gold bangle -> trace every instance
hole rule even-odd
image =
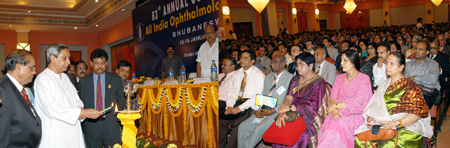
[[[403,125],[402,120],[398,119],[400,120],[396,120],[400,122],[400,124],[399,128],[403,127]]]
[[[335,106],[336,110],[338,109],[338,105],[337,102]]]

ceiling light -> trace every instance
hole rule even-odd
[[[98,0],[95,0],[95,2],[98,2]]]
[[[28,11],[28,13],[31,13],[31,11]]]
[[[354,2],[353,0],[346,0],[346,2],[343,7],[344,7],[344,8],[348,13],[349,14],[350,14],[354,11],[357,6]]]
[[[77,29],[77,27],[74,27],[74,29]]]
[[[9,25],[9,27],[12,27],[12,25]]]
[[[30,51],[30,44],[28,43],[17,43],[16,47],[17,49],[21,49],[25,50]]]
[[[122,11],[125,11],[125,9],[122,9]]]
[[[443,0],[431,0],[432,3],[436,5],[437,8],[441,3]]]
[[[248,1],[254,8],[255,9],[260,13],[262,12],[269,2],[271,0],[248,0]]]
[[[98,25],[98,24],[94,26],[96,27],[100,26]]]

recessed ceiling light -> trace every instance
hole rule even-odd
[[[122,11],[125,11],[125,9],[122,9]]]
[[[100,26],[98,25],[98,24],[94,26],[96,27]]]
[[[98,2],[98,0],[95,0],[95,2]]]
[[[31,13],[31,11],[28,11],[28,13]]]
[[[77,27],[74,27],[74,29],[77,29]]]
[[[9,25],[9,27],[12,27],[12,25]]]

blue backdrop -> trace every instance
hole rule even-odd
[[[218,17],[219,11],[219,4],[218,0],[151,0],[132,11],[133,24],[134,30],[135,56],[136,76],[161,77],[162,59],[167,56],[166,51],[166,47],[170,44],[175,45],[175,54],[181,57],[184,61],[187,73],[196,72],[196,64],[197,52],[202,43],[206,41],[204,38],[204,29],[208,24],[212,24],[218,26],[219,21]]]

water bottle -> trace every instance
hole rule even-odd
[[[172,67],[170,67],[169,70],[169,80],[172,81],[173,81],[174,77],[174,73]]]
[[[135,72],[133,72],[132,75],[132,79],[135,79],[136,77]]]
[[[182,79],[178,81],[181,81],[183,83],[187,82],[186,81],[186,71],[184,66],[182,63],[180,71],[180,79]]]
[[[217,67],[215,63],[215,60],[212,60],[211,71],[211,81],[217,81],[218,75]]]

